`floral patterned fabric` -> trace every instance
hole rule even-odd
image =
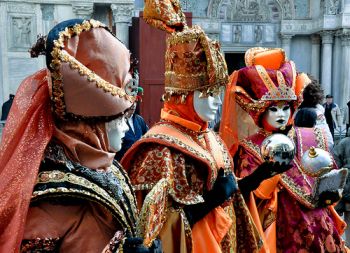
[[[157,226],[163,226],[159,236],[162,238],[169,238],[170,231],[173,239],[162,245],[164,252],[180,252],[175,250],[181,248],[181,252],[191,252],[192,246],[192,233],[184,214],[179,225],[178,218],[176,224],[169,224],[173,218],[174,214],[174,210],[181,210],[177,212],[183,213],[182,209],[183,205],[190,205],[203,202],[202,194],[209,189],[207,181],[212,179],[207,174],[212,174],[210,170],[218,170],[218,168],[211,167],[201,159],[187,154],[189,150],[181,150],[176,141],[162,144],[156,142],[156,138],[152,139],[148,136],[145,136],[150,139],[144,139],[132,147],[132,151],[127,153],[126,157],[128,161],[122,160],[124,167],[129,173],[131,181],[135,188],[139,196],[142,190],[151,191],[160,180],[167,179],[170,183],[168,201],[163,201],[167,206],[158,208],[165,211],[162,215],[166,218]],[[233,198],[233,204],[225,207],[225,211],[233,219],[233,224],[229,231],[222,241],[221,246],[222,252],[259,252],[260,238],[256,231],[248,210],[240,193],[238,191]],[[210,155],[213,151],[210,148],[210,144],[207,142],[208,138],[192,134],[193,135],[185,135],[190,138],[195,142],[205,148]],[[232,170],[233,164],[223,143],[219,144],[223,151],[223,158],[228,169]],[[178,125],[172,124],[172,127],[176,127],[180,129]],[[186,239],[182,239],[185,233]],[[168,228],[172,226],[171,232]],[[168,136],[169,141],[172,136]],[[217,140],[220,143],[219,137]]]
[[[279,205],[277,215],[277,246],[278,252],[292,253],[297,252],[303,253],[310,252],[346,252],[344,248],[344,244],[336,228],[330,212],[328,208],[322,208],[310,209],[300,205],[296,199],[292,198],[287,191],[281,191],[279,194]]]

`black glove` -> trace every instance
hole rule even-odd
[[[205,201],[207,202],[211,202],[214,207],[214,208],[222,204],[230,198],[232,197],[233,193],[237,191],[238,189],[238,185],[236,180],[231,171],[226,176],[224,171],[225,170],[221,168],[218,173],[218,175],[213,187],[212,190],[207,193],[204,197]]]
[[[265,179],[270,178],[278,174],[279,174],[283,173],[287,171],[293,167],[291,164],[287,164],[283,162],[281,165],[279,162],[265,162],[262,164],[264,168],[262,168],[262,170],[266,170],[264,169],[267,168],[268,168],[269,174],[267,174]]]
[[[126,253],[162,253],[162,247],[160,239],[159,241],[158,239],[153,242],[150,248],[147,248],[147,247],[143,245],[143,240],[142,238],[134,237],[130,237],[125,240],[123,247],[123,252]]]
[[[260,164],[254,172],[238,181],[239,188],[244,197],[247,197],[251,191],[253,191],[257,188],[258,188],[261,182],[276,175],[284,172],[292,168],[292,165],[283,163],[281,164],[277,162],[273,163],[274,162],[265,162],[261,164]]]
[[[226,177],[222,168],[219,171],[218,176],[215,182],[212,190],[208,192],[203,195],[204,203],[201,203],[193,205],[187,205],[184,207],[184,211],[189,222],[192,227],[196,222],[200,220],[205,216],[212,210],[223,203],[231,198],[234,192],[238,190],[237,182],[231,171]]]
[[[337,202],[341,199],[341,196],[338,191],[326,191],[321,193],[318,199],[318,207],[325,207],[329,205],[331,205]]]

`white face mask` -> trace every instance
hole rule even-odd
[[[218,109],[222,102],[219,95],[217,95],[205,97],[200,98],[200,96],[201,92],[197,91],[194,91],[194,96],[193,103],[195,111],[202,120],[206,122],[213,121],[215,118]]]
[[[264,117],[268,124],[272,127],[276,129],[280,129],[286,127],[288,123],[291,113],[290,105],[285,103],[279,103],[281,104],[274,105],[269,107]]]
[[[122,145],[122,139],[124,138],[125,134],[129,129],[129,127],[127,124],[127,120],[126,116],[122,116],[122,117],[116,119],[112,121],[106,123],[106,127],[110,148],[112,148],[114,152],[117,152],[121,149]]]

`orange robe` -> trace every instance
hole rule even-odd
[[[139,141],[127,152],[122,161],[123,166],[128,172],[137,194],[139,206],[143,205],[140,216],[141,220],[140,224],[144,231],[145,240],[151,240],[159,236],[162,241],[164,252],[170,253],[174,252],[258,252],[261,242],[243,199],[240,193],[235,193],[233,202],[223,207],[217,207],[191,228],[182,207],[203,202],[203,192],[211,189],[217,176],[217,172],[220,167],[232,171],[233,165],[232,160],[224,144],[213,132],[209,131],[198,133],[187,127],[186,120],[182,119],[177,120],[177,116],[171,115],[171,120],[163,112],[162,117],[168,119],[157,124]]]

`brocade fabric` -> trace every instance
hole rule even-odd
[[[264,231],[275,221],[277,226],[276,238],[277,244],[277,252],[283,252],[287,253],[298,252],[346,252],[339,232],[336,227],[336,222],[334,217],[329,208],[316,208],[313,204],[310,197],[313,179],[302,173],[298,168],[298,164],[294,161],[290,170],[282,174],[279,182],[277,186],[278,190],[277,196],[278,200],[277,212],[272,211],[267,208],[270,204],[271,199],[259,199],[255,194],[255,200],[259,211],[261,223]],[[259,148],[266,136],[260,132],[242,141],[235,157],[235,171],[237,176],[242,177],[249,175],[262,163],[259,153]]]

